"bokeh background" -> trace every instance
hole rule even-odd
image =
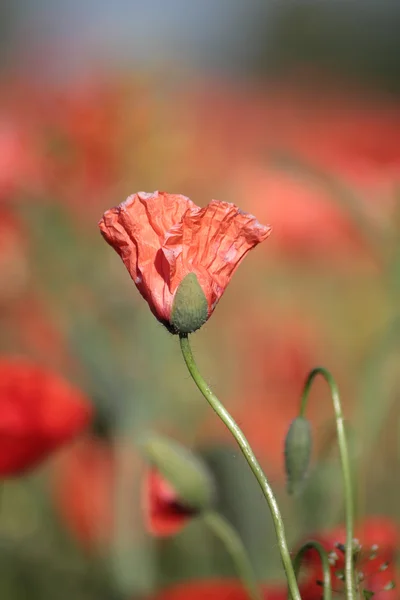
[[[137,190],[183,193],[202,206],[214,198],[233,202],[274,227],[272,236],[244,260],[210,322],[193,337],[193,347],[204,375],[244,429],[274,486],[284,515],[291,547],[306,535],[343,522],[343,497],[331,401],[324,382],[315,383],[310,406],[314,437],[313,466],[305,491],[295,499],[286,496],[282,446],[289,423],[295,417],[306,372],[318,364],[328,367],[339,382],[346,414],[356,489],[357,516],[381,515],[396,522],[400,500],[399,468],[400,128],[400,8],[395,2],[267,2],[259,0],[113,2],[35,0],[0,4],[0,347],[3,355],[23,355],[63,375],[89,395],[98,413],[92,430],[28,476],[2,482],[0,521],[0,596],[8,599],[109,600],[145,597],[173,581],[233,574],[231,564],[223,549],[196,519],[173,539],[156,540],[146,530],[140,491],[145,465],[138,444],[145,431],[168,433],[204,457],[216,477],[219,507],[240,531],[260,580],[282,579],[276,540],[266,506],[236,447],[203,400],[185,370],[176,339],[155,321],[120,261],[99,235],[97,223],[103,212]]]

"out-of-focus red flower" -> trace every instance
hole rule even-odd
[[[129,509],[125,517],[124,528],[133,538],[141,528],[142,515],[139,504],[139,489],[137,484],[141,479],[141,463],[137,454],[127,445],[121,441],[112,444],[104,438],[89,434],[69,447],[57,457],[52,466],[50,482],[50,491],[55,507],[66,529],[87,553],[96,553],[108,548],[112,542],[116,527],[115,518],[117,494],[121,493]]]
[[[182,583],[173,587],[160,591],[153,600],[248,600],[248,595],[246,591],[238,581],[226,579],[214,579],[216,580],[193,581]],[[285,586],[280,586],[264,586],[262,590],[262,595],[265,600],[287,600],[287,590]]]
[[[1,357],[0,362],[0,476],[6,477],[18,475],[34,467],[54,451],[72,439],[88,425],[92,415],[92,407],[82,392],[75,388],[60,376],[25,359],[9,357]]]
[[[392,582],[396,582],[395,560],[399,541],[399,530],[395,523],[383,517],[371,517],[356,528],[355,533],[355,543],[359,546],[355,550],[355,564],[356,576],[360,578],[359,589],[374,592],[373,600],[396,600],[398,596],[398,589],[389,589]],[[333,590],[342,590],[344,585],[341,577],[344,569],[344,546],[346,535],[345,528],[341,526],[327,532],[310,537],[321,543],[327,552],[331,553],[332,566],[331,571]],[[302,582],[307,600],[321,600],[321,586],[317,582],[322,580],[322,573],[319,556],[316,551],[310,550],[305,554],[304,563],[306,567],[306,580]]]
[[[388,189],[387,185],[397,180],[400,174],[400,154],[397,141],[400,133],[400,113],[398,103],[388,100],[387,96],[367,96],[340,89],[337,85],[336,90],[331,87],[327,95],[315,89],[286,102],[285,119],[280,119],[279,130],[280,146],[290,149],[310,162],[338,175],[367,192]],[[319,102],[313,104],[313,111],[308,110],[313,96],[319,96]]]
[[[183,505],[171,484],[159,473],[157,469],[150,468],[144,480],[143,497],[143,506],[144,514],[148,531],[155,536],[162,537],[173,535],[177,533],[183,528],[193,515],[193,511]]]
[[[42,302],[42,298],[34,290],[30,290],[7,307],[7,321],[11,328],[13,339],[17,341],[22,352],[30,355],[56,369],[68,368],[71,372],[79,372],[80,364],[68,351],[68,345],[54,317],[47,309],[46,304]]]
[[[249,250],[268,237],[272,228],[260,224],[252,215],[243,213],[235,205],[213,200],[204,208],[200,208],[185,196],[161,192],[147,193],[140,192],[131,196],[123,203],[105,213],[99,224],[102,233],[106,240],[119,254],[141,294],[147,301],[154,315],[169,328],[171,319],[174,297],[179,285],[187,275],[194,273],[207,301],[209,318],[236,269]]]
[[[293,396],[298,400],[308,371],[315,365],[323,350],[323,344],[320,339],[321,334],[305,315],[295,315],[286,311],[273,310],[274,319],[265,314],[264,306],[259,303],[252,312],[251,317],[244,322],[237,321],[232,328],[232,335],[238,340],[237,347],[241,369],[238,375],[242,387],[246,390],[267,393],[279,393],[287,397],[288,404]],[[288,410],[293,410],[293,406]],[[292,412],[290,418],[294,416]]]
[[[62,518],[63,522],[76,540],[80,542],[84,548],[91,550],[109,545],[113,529],[113,497],[115,486],[115,463],[112,449],[108,443],[92,437],[88,437],[76,443],[60,456],[52,473],[51,490],[56,509]]]
[[[0,304],[7,303],[16,298],[24,287],[28,279],[28,271],[27,250],[24,233],[22,225],[14,214],[7,208],[0,206],[0,279],[1,283],[0,292]]]
[[[370,251],[357,226],[342,205],[346,198],[338,198],[338,193],[311,174],[313,168],[347,184],[354,191],[362,216],[368,219],[373,227],[392,228],[396,202],[396,187],[400,177],[400,153],[397,141],[400,134],[400,112],[398,104],[383,96],[369,96],[343,88],[342,82],[332,82],[321,90],[292,81],[262,88],[254,87],[239,90],[208,81],[205,90],[188,90],[194,113],[186,155],[189,190],[191,185],[202,186],[205,171],[215,187],[226,181],[223,190],[245,210],[255,213],[262,222],[266,215],[274,227],[272,246],[279,252],[288,252],[293,256],[348,260],[349,252],[358,259],[370,259]],[[307,165],[301,178],[297,179],[286,172],[270,169],[271,156],[278,152],[290,155]]]
[[[346,179],[366,191],[387,189],[387,185],[399,179],[400,172],[400,153],[397,141],[400,133],[400,112],[398,103],[385,96],[374,95],[368,96],[363,91],[345,89],[342,81],[324,82],[323,86],[315,87],[293,80],[267,86],[250,86],[246,89],[223,85],[219,82],[207,80],[202,87],[187,89],[187,101],[193,108],[194,114],[191,132],[192,158],[194,169],[207,170],[211,177],[217,178],[220,172],[225,180],[242,165],[244,157],[268,160],[268,151],[284,149],[312,164]]]
[[[40,185],[42,176],[42,166],[36,141],[28,123],[21,122],[20,113],[14,114],[16,111],[2,110],[0,106],[0,200],[9,199],[16,193],[22,190],[37,190]]]
[[[112,85],[105,86],[98,82],[83,83],[76,82],[58,94],[51,94],[47,104],[48,113],[42,117],[44,154],[46,169],[47,185],[52,194],[62,199],[70,207],[77,209],[81,218],[83,208],[90,213],[92,202],[98,207],[102,195],[117,179],[119,154],[117,150],[122,99],[122,95],[116,86]],[[86,198],[83,204],[81,198]]]
[[[270,475],[275,479],[284,477],[284,443],[289,425],[298,412],[301,393],[307,374],[321,359],[327,360],[329,355],[321,338],[321,334],[304,316],[294,315],[269,306],[274,319],[266,313],[264,306],[255,303],[247,319],[233,321],[228,336],[228,344],[235,348],[234,360],[238,366],[236,370],[231,401],[231,409],[235,419],[244,432],[256,453],[267,462]],[[229,433],[220,421],[207,412],[199,434],[201,439],[218,441],[222,439],[228,441]],[[310,406],[310,414],[314,415],[316,411],[324,416],[331,410],[329,403],[323,403],[322,407],[312,402]]]
[[[357,225],[346,213],[335,197],[306,179],[295,178],[286,173],[254,165],[240,168],[231,182],[237,199],[248,211],[256,211],[262,220],[266,214],[274,225],[274,239],[271,244],[272,252],[288,254],[292,257],[302,259],[312,257],[318,260],[322,258],[348,259],[349,253],[354,257],[368,256],[367,246]]]
[[[283,328],[262,315],[253,314],[248,326],[247,336],[239,323],[238,339],[243,340],[238,346],[239,360],[242,367],[238,375],[238,408],[235,414],[239,423],[246,433],[256,451],[268,461],[269,469],[276,469],[275,477],[284,476],[284,457],[283,450],[284,442],[290,422],[297,415],[301,393],[307,374],[325,353],[320,339],[320,335],[314,327],[304,319],[285,316],[276,323],[285,322]],[[247,397],[247,402],[241,401],[241,397]],[[323,410],[329,410],[330,406],[326,404]],[[247,409],[250,400],[252,409]]]

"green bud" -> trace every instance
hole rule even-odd
[[[305,417],[296,417],[291,424],[285,440],[285,467],[287,479],[287,490],[289,494],[296,494],[301,488],[306,477],[310,461],[312,445],[312,439],[310,423]]]
[[[191,333],[197,330],[207,321],[208,315],[208,303],[204,293],[199,283],[195,273],[189,273],[181,282],[177,289],[173,303],[171,317],[171,323],[174,330],[178,333]]]
[[[199,511],[209,508],[213,504],[214,494],[214,487],[212,478],[205,464],[187,448],[166,437],[155,435],[150,435],[143,444],[144,452],[149,461],[154,465],[163,477],[171,484],[180,500],[191,509]]]

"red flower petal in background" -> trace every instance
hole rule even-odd
[[[93,204],[98,207],[105,192],[119,180],[118,171],[121,158],[118,148],[119,129],[123,96],[115,85],[103,85],[99,82],[86,82],[77,82],[55,95],[50,93],[47,102],[47,115],[42,115],[43,131],[44,159],[46,163],[46,184],[51,196],[59,198],[79,215],[78,221],[87,213],[91,220],[91,210]]]
[[[113,531],[113,492],[115,485],[115,464],[112,450],[109,444],[92,437],[88,437],[76,443],[60,456],[53,471],[51,485],[55,506],[63,521],[76,540],[80,542],[84,548],[90,550],[108,545]]]
[[[12,211],[3,206],[0,206],[0,279],[1,283],[0,290],[0,304],[8,303],[18,297],[28,280],[28,269],[27,250],[23,226]]]
[[[20,358],[2,357],[0,361],[0,476],[4,477],[18,475],[34,467],[54,451],[80,433],[88,424],[92,415],[92,408],[88,400],[81,391],[75,388],[60,376],[25,359]]]
[[[77,359],[70,354],[67,342],[55,317],[49,310],[42,297],[33,290],[30,290],[7,307],[6,319],[11,328],[12,335],[22,352],[35,357],[38,361],[42,361],[57,370],[66,368],[72,372],[78,372],[81,367]]]
[[[142,464],[139,457],[130,446],[120,441],[111,445],[109,441],[91,434],[79,440],[59,455],[54,462],[50,480],[51,492],[55,508],[67,530],[71,533],[73,538],[88,552],[101,553],[109,548],[116,530],[115,516],[117,494],[123,494],[124,502],[128,508],[124,525],[125,530],[134,540],[142,529],[142,516],[139,501],[140,491],[137,485],[142,475]]]
[[[398,103],[383,96],[368,97],[343,90],[342,85],[335,90],[331,89],[326,95],[323,91],[320,104],[315,103],[311,112],[309,106],[312,96],[321,94],[321,90],[310,90],[308,97],[298,98],[297,108],[292,101],[290,112],[286,110],[286,119],[280,123],[279,132],[281,145],[304,157],[309,161],[351,182],[366,191],[373,189],[383,191],[387,185],[396,181],[400,174],[400,155],[398,141],[400,130],[400,113]]]
[[[399,541],[399,533],[398,526],[393,522],[383,517],[371,517],[356,527],[355,536],[361,546],[360,554],[356,564],[356,570],[363,575],[364,579],[360,584],[361,589],[374,592],[373,600],[396,600],[398,596],[398,589],[390,590],[384,590],[385,586],[392,581],[396,581],[396,551]],[[332,587],[336,590],[343,590],[343,582],[336,576],[344,567],[344,552],[337,548],[337,544],[344,544],[346,536],[345,528],[341,526],[327,532],[310,537],[320,542],[328,552],[335,552],[337,558],[332,568]],[[307,580],[303,582],[307,600],[321,600],[321,586],[315,582],[322,580],[322,572],[318,555],[313,549],[305,554],[304,563],[307,567],[306,574]]]
[[[185,196],[160,192],[149,193],[140,192],[131,196],[123,203],[105,213],[99,224],[102,233],[107,242],[118,252],[142,296],[146,299],[154,315],[164,324],[170,324],[174,297],[179,285],[188,274],[194,273],[207,300],[209,318],[236,269],[249,250],[268,237],[272,228],[260,224],[253,215],[243,213],[235,205],[214,200],[204,208],[200,208]]]
[[[326,353],[319,331],[305,317],[283,314],[274,323],[260,312],[252,314],[245,324],[237,324],[237,339],[241,340],[238,346],[240,370],[238,374],[237,397],[238,408],[235,414],[240,425],[244,430],[253,447],[267,462],[269,470],[277,480],[285,473],[283,446],[290,422],[297,414],[302,390],[308,373]],[[317,409],[325,414],[329,414],[330,406],[326,403]],[[312,403],[309,416],[315,414],[316,406]],[[245,396],[246,402],[240,401]],[[248,409],[249,402],[252,408]]]
[[[179,532],[194,515],[193,511],[184,506],[180,501],[175,491],[169,482],[155,469],[150,469],[145,477],[143,493],[143,507],[147,528],[150,533],[156,536],[161,537],[173,535]]]
[[[10,199],[18,192],[26,190],[32,190],[36,191],[40,186],[42,174],[41,169],[41,162],[32,130],[29,123],[25,122],[22,125],[21,120],[26,121],[23,114],[14,114],[16,110],[3,110],[0,106],[0,201],[6,199]]]
[[[368,256],[368,250],[357,226],[348,216],[335,197],[306,179],[297,178],[287,173],[259,166],[249,165],[238,170],[232,182],[232,190],[236,199],[246,210],[256,212],[262,221],[268,214],[268,219],[273,223],[275,234],[272,241],[272,251],[302,260],[312,257],[319,259],[324,257],[347,260],[349,253],[358,258]]]
[[[325,185],[313,182],[313,177],[305,168],[304,177],[296,178],[287,172],[270,169],[271,155],[285,153],[304,163],[346,183],[355,190],[362,215],[368,218],[372,225],[391,228],[396,204],[396,188],[400,175],[400,154],[398,141],[400,133],[400,113],[398,104],[384,96],[371,96],[344,89],[342,82],[332,82],[330,86],[313,89],[293,81],[261,89],[256,87],[238,91],[234,86],[224,86],[208,81],[205,90],[189,90],[190,101],[194,111],[186,155],[189,191],[196,186],[201,189],[204,173],[218,185],[218,181],[229,182],[228,195],[245,210],[255,213],[262,222],[266,215],[274,227],[272,245],[278,252],[289,253],[293,257],[327,256],[330,260],[339,258],[348,260],[349,252],[357,252],[356,258],[370,258],[370,253],[354,222],[343,208],[335,192],[330,193]]]
[[[193,109],[189,148],[185,150],[191,159],[193,174],[208,172],[215,180],[220,173],[227,181],[243,163],[243,157],[269,160],[268,151],[285,150],[344,179],[367,191],[384,189],[400,177],[400,154],[398,140],[400,133],[400,110],[397,102],[385,95],[366,95],[364,91],[345,89],[342,81],[336,80],[318,87],[301,84],[294,80],[264,87],[250,86],[246,89],[223,85],[219,82],[207,80],[202,87],[188,89],[186,101]]]
[[[269,305],[273,319],[263,306],[253,302],[252,310],[245,320],[232,318],[232,325],[228,333],[227,345],[235,348],[235,360],[238,367],[235,371],[235,377],[230,406],[235,419],[244,432],[257,455],[267,463],[269,474],[275,481],[284,477],[284,443],[290,422],[297,415],[302,389],[308,372],[323,358],[323,362],[330,359],[321,336],[313,324],[303,316],[290,314]],[[208,444],[211,440],[217,442],[223,439],[229,442],[230,436],[224,425],[210,413],[206,412],[197,435]],[[311,403],[310,414],[320,416],[330,415],[331,406],[327,402],[321,406]]]
[[[159,592],[154,598],[154,600],[248,600],[248,594],[237,580],[217,580],[194,581],[183,583]],[[287,600],[287,588],[282,585],[277,587],[271,586],[263,587],[262,593],[264,600]]]

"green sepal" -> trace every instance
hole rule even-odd
[[[145,456],[175,490],[180,502],[196,512],[208,509],[213,505],[214,495],[214,485],[212,477],[206,465],[191,451],[175,441],[166,437],[154,434],[147,437],[142,446]]]
[[[208,302],[195,273],[188,273],[178,286],[173,303],[171,315],[171,324],[175,332],[181,334],[186,334],[191,333],[197,330],[207,321],[208,315]]]

